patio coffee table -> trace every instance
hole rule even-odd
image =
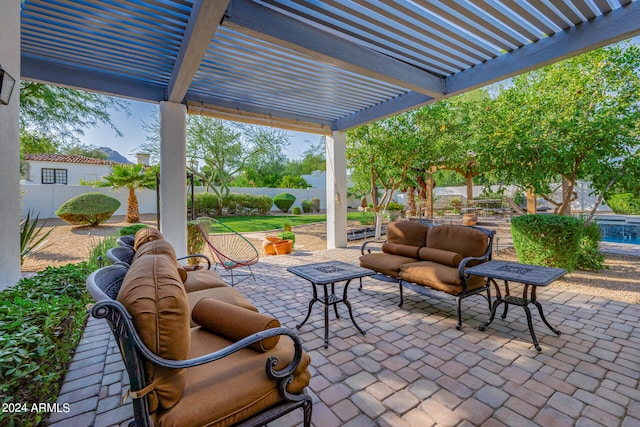
[[[324,305],[324,347],[328,349],[328,330],[329,306],[333,305],[336,317],[339,318],[338,310],[336,305],[341,302],[347,306],[351,320],[354,325],[361,334],[365,336],[365,332],[360,328],[353,317],[352,308],[347,296],[348,287],[352,279],[373,275],[376,273],[372,270],[338,261],[330,261],[286,268],[288,271],[311,282],[313,289],[313,297],[309,304],[308,312],[304,320],[295,327],[298,329],[306,323],[310,316],[313,304],[318,301]],[[335,283],[345,281],[342,299],[335,295]],[[324,295],[321,299],[318,298],[317,285],[323,285]],[[328,292],[327,284],[331,284],[331,293]]]
[[[567,273],[565,269],[539,266],[503,261],[491,261],[466,269],[467,274],[487,277],[493,283],[496,290],[496,298],[493,303],[492,310],[489,320],[477,329],[484,331],[493,322],[498,306],[503,303],[505,304],[502,320],[506,318],[509,304],[524,307],[529,330],[534,346],[538,352],[542,350],[538,343],[533,326],[529,304],[534,304],[537,308],[541,318],[548,328],[558,336],[561,332],[551,326],[544,315],[542,307],[536,296],[536,289],[550,284]],[[522,298],[510,296],[509,281],[525,284]],[[505,295],[503,298],[496,279],[504,280]]]

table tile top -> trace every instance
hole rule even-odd
[[[545,286],[563,276],[568,272],[565,269],[559,268],[539,266],[506,261],[490,261],[467,269],[466,272],[473,275],[493,278],[527,284],[535,286]]]
[[[286,268],[288,271],[306,279],[313,283],[320,284],[327,284],[357,278],[374,275],[375,271],[339,261],[324,262],[303,265]]]

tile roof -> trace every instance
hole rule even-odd
[[[74,155],[52,154],[24,154],[24,160],[33,161],[46,161],[50,162],[73,163],[87,164],[100,165],[110,165],[121,164],[113,161],[98,159],[89,157]]]

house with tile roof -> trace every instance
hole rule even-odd
[[[56,154],[25,154],[24,159],[28,166],[24,179],[32,184],[39,184],[80,185],[81,181],[92,181],[101,180],[103,176],[110,175],[112,166],[119,163],[111,161],[92,158],[83,156]]]

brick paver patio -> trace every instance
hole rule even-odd
[[[498,316],[486,332],[475,329],[488,318],[487,302],[480,297],[463,300],[463,330],[457,332],[454,297],[446,295],[430,298],[406,290],[404,306],[399,309],[397,285],[368,277],[363,279],[364,287],[360,293],[354,285],[348,291],[357,321],[366,332],[366,337],[358,334],[348,317],[345,306],[339,307],[342,318],[330,320],[330,347],[324,350],[322,312],[317,303],[308,323],[298,331],[312,359],[310,392],[314,398],[313,425],[318,427],[349,426],[582,426],[640,426],[640,306],[575,293],[554,291],[553,284],[538,294],[549,322],[563,332],[558,338],[546,328],[533,309],[534,324],[543,351],[539,353],[533,348],[521,307],[511,307],[506,321]],[[65,379],[58,402],[70,404],[71,412],[52,415],[49,421],[54,427],[127,425],[132,416],[130,400],[122,407],[121,401],[128,387],[123,365],[106,323],[91,318]],[[260,310],[278,318],[284,326],[293,328],[305,316],[312,286],[305,280],[286,272],[287,266],[336,259],[357,264],[358,248],[316,252],[302,252],[289,256],[264,257],[254,268],[256,282],[243,282],[237,286]],[[296,412],[272,425],[295,426],[301,422],[301,413]]]

